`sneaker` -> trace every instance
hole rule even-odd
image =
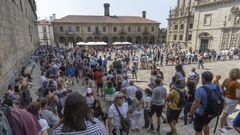
[[[172,134],[171,130],[170,132],[167,132],[167,135],[172,135]]]
[[[220,131],[224,133],[228,131],[226,128],[219,128]]]

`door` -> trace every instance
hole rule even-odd
[[[200,51],[203,52],[207,51],[208,50],[208,46],[209,40],[207,39],[202,39],[201,42]]]

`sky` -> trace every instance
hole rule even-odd
[[[110,5],[110,15],[125,16],[142,16],[142,11],[146,10],[146,17],[153,20],[157,21],[161,23],[161,28],[166,28],[167,26],[167,20],[169,13],[170,7],[173,7],[172,8],[176,6],[177,0],[36,0],[37,8],[37,14],[40,19],[44,19],[49,18],[49,16],[55,13],[57,18],[58,19],[67,15],[104,15],[104,11],[103,4],[105,3],[109,3]]]

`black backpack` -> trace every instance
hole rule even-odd
[[[205,91],[206,92],[208,97],[207,98],[207,107],[205,109],[205,113],[206,115],[211,117],[220,116],[223,110],[224,106],[224,99],[223,97],[220,89],[218,85],[217,88],[217,90],[212,90],[206,86],[202,86],[202,87]]]

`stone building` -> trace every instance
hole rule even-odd
[[[57,44],[60,43],[68,44],[69,43],[76,43],[81,41],[85,42],[94,41],[102,41],[106,42],[110,44],[117,41],[126,41],[134,43],[156,43],[158,40],[159,27],[160,23],[146,18],[146,11],[143,10],[142,17],[132,16],[111,16],[109,10],[110,4],[106,3],[104,5],[104,16],[97,16],[69,15],[59,19],[53,20],[53,25],[55,41]]]
[[[177,5],[174,9],[170,9],[168,21],[167,39],[167,43],[170,45],[175,44],[181,45],[182,48],[187,48],[191,46],[192,40],[192,36],[194,19],[193,4],[195,0],[179,0],[177,1]]]
[[[2,78],[2,84],[0,87],[0,93],[2,93],[2,90],[6,88],[9,82],[10,82],[19,75],[19,71],[22,66],[26,65],[32,53],[35,49],[37,47],[38,41],[37,18],[35,0],[2,0],[0,6],[0,63],[0,78]]]
[[[179,44],[182,48],[205,51],[209,49],[214,49],[218,51],[222,49],[240,48],[240,0],[182,0],[178,0],[177,7],[170,11],[168,22],[168,31],[167,38],[169,44]]]
[[[236,48],[240,49],[240,0],[201,0],[203,1],[196,2],[194,6],[195,11],[194,18],[194,25],[192,43],[195,50],[200,50],[204,51],[208,49],[213,49],[217,50],[226,49]]]
[[[55,44],[54,39],[53,29],[52,22],[51,20],[39,20],[38,22],[38,26],[39,40],[39,44],[42,45],[53,45]]]

